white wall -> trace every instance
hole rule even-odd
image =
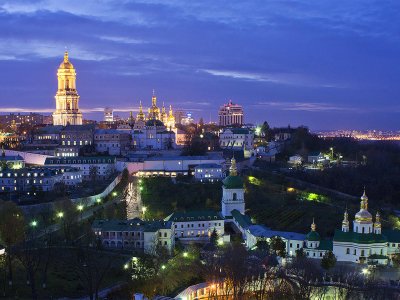
[[[25,163],[30,164],[40,165],[44,165],[46,158],[51,157],[53,156],[51,156],[33,153],[20,151],[10,150],[5,150],[5,154],[10,156],[15,155],[19,155],[24,159]]]

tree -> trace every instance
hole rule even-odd
[[[278,236],[274,237],[273,236],[270,240],[270,247],[273,252],[277,255],[283,258],[286,257],[286,246],[284,241]]]
[[[335,266],[337,260],[335,255],[334,255],[332,251],[326,251],[321,261],[321,267],[325,269],[325,270],[329,270],[331,268]]]
[[[266,240],[258,240],[256,244],[257,249],[262,252],[264,253],[268,253],[270,249],[270,246]]]
[[[298,249],[295,251],[296,257],[306,257],[306,254],[303,248],[299,249]]]
[[[211,234],[210,237],[210,244],[215,245],[213,246],[217,246],[218,240],[219,237],[217,232],[215,228],[214,229]]]
[[[56,213],[62,213],[62,217],[58,220],[61,222],[60,227],[63,230],[65,239],[67,241],[71,241],[72,239],[73,231],[72,233],[73,226],[77,220],[79,212],[70,199],[64,199],[64,200],[56,202],[55,207]]]
[[[6,249],[8,272],[8,277],[9,285],[13,285],[13,271],[12,269],[13,247],[24,240],[25,236],[25,223],[22,211],[17,207],[15,203],[7,201],[0,201],[0,240],[3,242]]]
[[[270,127],[267,121],[264,121],[261,127],[261,132],[262,136],[264,136],[267,141],[269,140],[271,136]]]
[[[89,168],[89,176],[90,180],[94,182],[95,181],[97,181],[98,177],[98,167],[94,165],[90,165]]]

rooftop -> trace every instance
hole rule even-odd
[[[387,239],[385,235],[379,234],[370,233],[366,234],[351,232],[344,232],[340,230],[336,229],[335,232],[333,240],[335,242],[350,242],[362,244],[387,243]]]
[[[257,237],[270,238],[275,236],[279,236],[288,240],[304,240],[306,239],[306,235],[298,233],[293,232],[279,231],[272,230],[269,228],[262,225],[252,225],[248,227],[248,231],[252,234]]]
[[[200,221],[222,220],[224,220],[220,212],[208,210],[203,210],[205,211],[197,211],[179,212],[175,212],[170,215],[163,220],[167,221],[179,222]]]

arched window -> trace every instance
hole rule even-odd
[[[237,193],[233,193],[233,199],[234,201],[237,200]]]
[[[350,248],[347,248],[346,250],[346,254],[350,254]]]
[[[364,233],[364,227],[362,227],[362,233]]]

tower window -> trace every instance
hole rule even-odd
[[[234,201],[237,200],[237,193],[233,193],[233,199]]]

